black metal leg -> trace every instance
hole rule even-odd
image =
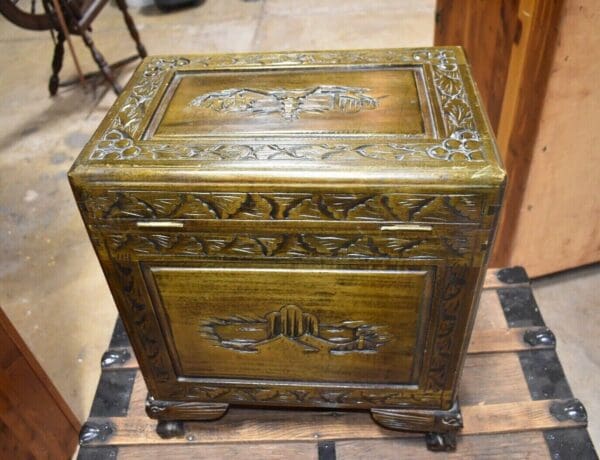
[[[122,12],[125,21],[131,36],[135,42],[138,53],[141,58],[145,58],[147,55],[146,49],[142,43],[138,32],[134,22],[128,11],[126,0],[116,0],[117,5]]]
[[[49,91],[51,96],[56,95],[58,89],[59,83],[59,73],[62,67],[64,55],[64,45],[65,37],[62,31],[59,30],[57,36],[52,63],[52,74],[49,81]]]

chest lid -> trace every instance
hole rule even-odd
[[[471,184],[481,186],[498,186],[504,178],[494,141],[460,47],[358,51],[334,51],[149,57],[144,60],[75,163],[70,174],[73,182],[138,181],[214,182],[231,183],[249,182],[380,183]]]

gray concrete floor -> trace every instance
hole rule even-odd
[[[21,30],[1,18],[0,26],[0,164],[0,303],[79,418],[84,421],[90,408],[100,371],[99,360],[108,343],[116,315],[116,311],[74,203],[66,179],[67,170],[114,100],[114,95],[102,87],[85,91],[78,87],[62,90],[56,98],[48,98],[47,85],[53,48],[48,33]],[[132,8],[132,13],[150,54],[268,50],[333,49],[427,46],[432,44],[434,0],[305,0],[301,2],[282,0],[243,1],[239,0],[208,0],[202,6],[164,15],[152,7]],[[600,275],[596,268],[535,283],[543,315],[559,337],[559,354],[575,393],[587,404],[596,445],[600,442],[596,414],[600,413],[598,398],[594,391],[598,386],[598,341],[591,328],[599,323],[598,301],[595,292]],[[110,62],[131,54],[134,48],[117,9],[109,4],[94,25],[93,39]],[[77,53],[86,71],[96,70],[88,52],[74,36]],[[62,77],[74,77],[74,67],[67,51]],[[123,84],[132,70],[130,65],[120,76]]]
[[[547,325],[557,337],[557,352],[574,395],[583,402],[587,410],[589,419],[589,431],[596,448],[600,448],[600,340],[596,329],[600,323],[600,304],[598,291],[600,287],[600,264],[581,268],[537,279],[532,283],[535,297]]]

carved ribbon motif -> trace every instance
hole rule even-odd
[[[238,315],[226,318],[213,318],[202,323],[201,334],[222,347],[244,352],[255,353],[264,348],[276,347],[282,342],[295,344],[302,352],[309,353],[325,351],[333,355],[340,355],[356,352],[373,353],[391,339],[382,326],[369,325],[361,321],[348,320],[334,325],[321,324],[313,314],[305,313],[297,305],[284,305],[280,310],[268,313],[263,317],[248,317]]]

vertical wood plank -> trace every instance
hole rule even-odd
[[[2,310],[0,309],[0,440],[2,458],[20,458],[21,453],[27,452],[26,458],[66,458],[74,453],[79,429],[79,423],[37,362]]]
[[[437,0],[435,45],[462,45],[465,49],[491,122],[497,134],[500,151],[503,157],[508,175],[508,183],[505,195],[505,205],[490,266],[506,266],[511,262],[516,230],[519,220],[534,150],[534,145],[542,111],[554,53],[563,0],[548,1],[534,0],[491,0],[487,1],[473,0],[456,1],[448,0]],[[534,225],[538,228],[540,221],[522,230],[530,233]]]
[[[518,223],[533,156],[535,139],[538,131],[554,54],[563,1],[521,0],[519,7],[519,17],[521,28],[520,36],[513,46],[497,136],[500,150],[506,166],[508,181],[505,193],[505,204],[501,218],[491,263],[492,266],[509,265],[514,244],[515,231]]]
[[[600,140],[600,93],[597,80],[600,73],[600,37],[598,33],[600,4],[597,0],[567,0],[562,14],[555,55],[552,64],[544,106],[541,113],[540,127],[534,142],[531,170],[520,209],[519,221],[515,231],[510,263],[526,264],[531,276],[538,276],[600,261],[600,202],[597,198],[600,173],[600,158],[597,151]]]
[[[435,45],[460,45],[464,47],[472,68],[473,75],[486,107],[493,129],[497,132],[505,88],[513,40],[518,31],[518,19],[517,15],[519,0],[464,0],[460,1],[446,0],[438,0],[436,10],[436,23],[434,41]]]

